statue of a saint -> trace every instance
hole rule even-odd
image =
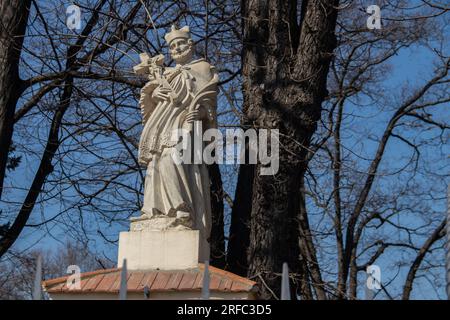
[[[171,56],[176,63],[175,67],[164,67],[164,55],[159,55],[152,58],[145,54],[141,54],[141,63],[134,68],[135,73],[147,76],[149,80],[141,91],[140,104],[144,126],[139,145],[139,161],[147,167],[144,190],[144,199],[141,217],[134,220],[145,224],[146,229],[160,230],[175,229],[191,229],[200,231],[200,259],[203,261],[209,258],[209,240],[211,225],[210,181],[206,164],[177,164],[172,157],[174,152],[179,152],[175,147],[179,142],[179,137],[173,133],[179,128],[192,132],[195,128],[194,123],[201,121],[203,130],[216,127],[216,111],[218,75],[214,68],[204,59],[193,60],[194,43],[190,36],[189,27],[178,29],[172,26],[172,30],[164,36]]]

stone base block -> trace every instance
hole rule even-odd
[[[143,231],[121,232],[119,238],[118,263],[119,269],[122,265],[123,259],[127,259],[127,268],[130,270],[146,270],[150,269],[173,270],[197,268],[199,260],[199,231],[195,230],[166,230],[162,231]]]

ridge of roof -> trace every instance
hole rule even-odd
[[[202,289],[204,264],[199,263],[197,268],[178,270],[160,270],[156,269],[144,270],[128,270],[127,286],[129,292],[143,292],[145,285],[155,292],[192,291],[198,291]],[[80,277],[81,281],[81,287],[76,289],[68,288],[66,282],[70,275],[44,281],[42,283],[43,289],[50,293],[68,293],[81,294],[89,292],[100,293],[115,293],[119,291],[120,281],[120,274],[121,268],[113,268],[81,273]],[[210,291],[229,292],[253,292],[256,288],[256,282],[227,271],[209,265],[210,276],[211,274]]]
[[[212,272],[214,273],[224,275],[222,276],[233,278],[237,280],[245,283],[249,285],[254,285],[257,283],[256,282],[244,277],[238,275],[228,271],[212,266],[207,266],[211,273]],[[200,270],[204,270],[205,267],[203,263],[199,263],[199,268]]]
[[[104,274],[121,271],[121,268],[111,268],[109,269],[101,269],[93,271],[81,273],[81,277],[82,279],[86,279],[97,275]],[[64,282],[68,281],[66,280],[72,275],[65,275],[67,276],[62,276],[57,278],[46,280],[43,281],[42,284],[44,287],[51,286]]]

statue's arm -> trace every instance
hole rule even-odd
[[[139,108],[140,106],[143,122],[144,126],[145,125],[156,106],[156,102],[152,97],[153,92],[158,85],[158,81],[154,80],[146,83],[144,87],[141,89],[141,93],[139,103]]]

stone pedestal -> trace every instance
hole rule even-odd
[[[151,269],[172,270],[196,268],[199,262],[202,263],[209,261],[210,249],[209,243],[203,236],[201,231],[189,229],[178,218],[165,216],[157,217],[150,217],[146,215],[131,218],[130,232],[121,232],[119,238],[118,263],[118,267],[122,266],[124,257],[127,261],[127,268],[131,270],[146,270]]]
[[[121,232],[119,238],[118,263],[118,267],[122,267],[123,259],[127,259],[127,268],[130,270],[149,270],[153,269],[166,270],[180,270],[194,268],[198,267],[199,259],[199,231],[193,230],[166,230],[162,231],[141,231]]]

